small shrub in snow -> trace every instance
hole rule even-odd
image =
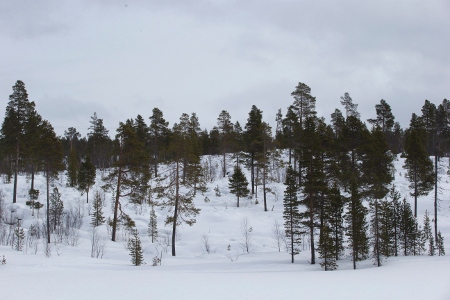
[[[218,185],[214,188],[215,194],[216,197],[221,197],[221,193]]]

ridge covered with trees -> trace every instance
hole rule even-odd
[[[147,119],[140,115],[120,123],[113,139],[96,113],[92,114],[88,135],[83,138],[75,127],[68,128],[61,137],[56,136],[52,125],[38,114],[36,103],[29,101],[24,82],[19,80],[13,87],[0,130],[0,171],[6,183],[13,183],[13,197],[5,201],[17,202],[17,179],[19,174],[30,174],[29,205],[33,210],[43,206],[38,200],[39,192],[34,185],[34,174],[43,173],[46,177],[46,226],[43,233],[49,243],[63,234],[65,221],[64,206],[57,188],[51,189],[51,182],[60,176],[67,176],[67,185],[84,193],[89,204],[89,191],[95,183],[96,170],[102,171],[102,188],[113,195],[112,218],[103,218],[101,195],[95,192],[92,239],[95,240],[95,228],[106,222],[111,229],[110,240],[116,241],[119,228],[128,230],[128,247],[134,266],[144,263],[141,244],[135,222],[122,207],[127,203],[138,206],[147,205],[152,207],[148,232],[153,241],[157,236],[155,206],[166,208],[170,213],[164,222],[171,227],[170,242],[172,256],[176,256],[177,228],[183,224],[194,225],[201,210],[195,206],[194,197],[206,192],[207,183],[212,181],[213,165],[206,157],[221,156],[220,177],[229,178],[229,191],[237,197],[237,208],[242,198],[252,196],[257,204],[262,198],[262,211],[269,213],[267,194],[272,193],[271,182],[284,183],[284,238],[293,263],[307,236],[311,265],[319,259],[324,270],[336,269],[347,248],[356,270],[358,261],[372,258],[379,267],[385,257],[401,255],[445,255],[443,238],[438,227],[439,188],[438,163],[441,158],[450,156],[450,103],[446,98],[437,106],[426,99],[419,115],[413,114],[408,128],[402,129],[384,98],[375,107],[374,118],[362,121],[356,105],[348,92],[341,97],[342,111],[335,108],[329,125],[316,113],[316,100],[307,84],[299,83],[291,94],[294,100],[283,116],[281,108],[275,115],[276,126],[274,130],[262,120],[263,112],[253,104],[243,127],[225,109],[219,113],[216,127],[202,130],[196,113],[183,113],[171,128],[160,110],[155,107]],[[406,175],[414,207],[401,197],[393,184],[395,170],[393,163],[397,156],[404,156]],[[434,191],[434,209],[431,223],[428,212],[421,227],[418,218],[419,198]],[[19,244],[23,234],[18,230],[15,238],[2,238],[1,243]],[[247,237],[252,233],[246,222],[245,230]],[[250,178],[246,178],[242,168],[249,170]],[[100,255],[99,248],[92,252]],[[248,253],[251,245],[245,244]],[[231,165],[234,172],[227,171]]]

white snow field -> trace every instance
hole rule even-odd
[[[135,222],[140,234],[146,264],[138,267],[132,265],[123,234],[119,230],[118,241],[112,243],[105,224],[97,229],[105,244],[103,259],[91,258],[90,223],[89,208],[92,204],[86,204],[86,197],[73,188],[66,187],[64,174],[54,184],[62,194],[65,209],[76,208],[84,215],[77,246],[63,245],[52,245],[51,256],[46,258],[41,240],[36,248],[24,247],[22,252],[15,251],[11,246],[0,246],[0,259],[5,256],[6,264],[0,266],[0,299],[36,300],[41,299],[215,299],[382,299],[450,299],[450,179],[447,172],[448,159],[440,161],[444,168],[440,175],[440,208],[438,216],[439,226],[445,240],[447,256],[399,256],[386,259],[381,267],[376,267],[371,259],[358,263],[358,269],[353,271],[350,256],[338,261],[338,270],[330,272],[323,271],[319,264],[309,265],[309,249],[306,241],[300,254],[295,257],[295,264],[290,263],[290,256],[283,246],[280,253],[272,234],[274,220],[283,225],[283,183],[270,183],[271,187],[278,192],[278,201],[274,194],[268,194],[268,212],[263,211],[261,191],[256,205],[254,198],[241,200],[241,207],[237,208],[235,196],[228,193],[228,179],[220,176],[220,157],[214,157],[212,161],[217,168],[214,182],[208,185],[208,193],[195,197],[195,206],[202,209],[193,227],[185,225],[178,228],[177,243],[177,257],[172,257],[169,248],[166,254],[163,240],[171,233],[171,227],[163,225],[168,209],[156,208],[160,243],[152,243],[147,233],[150,208],[146,205],[136,208],[122,198],[122,206]],[[24,175],[19,177],[18,202],[12,206],[12,184],[0,184],[8,215],[14,208],[16,216],[22,219],[22,227],[27,230],[31,224],[42,220],[44,209],[34,216],[25,204],[30,183]],[[402,166],[403,161],[400,157],[395,163],[396,171],[395,185],[402,195],[412,204]],[[245,217],[252,228],[252,253],[244,253],[240,245],[242,236],[240,226]],[[423,224],[423,215],[427,209],[433,218],[433,191],[428,196],[420,198],[418,204],[419,224]],[[45,204],[45,179],[40,173],[36,178],[35,188],[40,190],[40,202]],[[106,218],[111,215],[111,194],[105,194],[106,203],[102,210]],[[102,185],[101,175],[98,171],[97,181],[89,196],[89,203],[93,200],[95,191]],[[152,259],[162,251],[162,265],[152,266]],[[207,237],[211,250],[208,254],[204,249],[204,237]],[[214,189],[218,185],[222,196],[216,198]],[[211,202],[204,202],[207,195]]]

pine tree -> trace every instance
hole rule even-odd
[[[303,220],[302,223],[309,229],[309,233],[311,246],[311,256],[310,263],[315,265],[315,243],[314,232],[316,225],[321,199],[320,195],[324,193],[327,187],[325,181],[325,174],[323,171],[323,161],[322,159],[324,152],[319,138],[317,126],[318,120],[314,117],[307,117],[304,121],[304,134],[302,148],[301,146],[302,158],[301,167],[300,171],[304,174],[303,179],[300,183],[302,194],[302,198],[299,203],[306,208],[301,214]]]
[[[378,126],[373,129],[365,148],[365,155],[363,159],[363,173],[364,181],[367,182],[366,190],[366,194],[371,201],[371,209],[372,213],[371,224],[373,252],[374,259],[375,259],[378,266],[381,266],[381,261],[382,257],[381,250],[381,240],[382,228],[380,222],[380,211],[381,209],[380,202],[386,195],[389,191],[389,185],[393,179],[392,173],[393,167],[392,163],[393,159],[388,150],[388,146],[384,135],[380,126]]]
[[[157,189],[159,199],[163,199],[160,205],[164,208],[168,207],[170,211],[173,211],[173,215],[168,215],[165,221],[166,225],[172,225],[172,256],[176,256],[176,233],[177,227],[184,223],[190,226],[194,225],[196,221],[195,217],[200,213],[200,209],[196,208],[193,201],[198,181],[194,178],[202,172],[192,172],[192,169],[186,171],[185,169],[198,166],[200,162],[199,153],[201,153],[195,144],[197,141],[193,140],[193,136],[197,134],[196,115],[193,114],[191,120],[187,114],[182,114],[179,124],[175,123],[173,127],[172,136],[168,149],[168,153],[171,157],[172,161],[168,166],[167,176],[160,179]]]
[[[25,148],[23,147],[26,139],[26,125],[30,115],[35,112],[35,106],[34,102],[29,102],[27,92],[25,88],[25,84],[21,81],[19,79],[13,87],[13,93],[9,97],[9,101],[6,110],[5,117],[3,121],[1,129],[2,141],[2,146],[5,152],[14,157],[14,175],[13,198],[13,203],[16,203],[17,193],[17,178],[19,170],[19,164]]]
[[[153,204],[150,213],[150,218],[148,228],[148,234],[151,239],[151,240],[153,244],[156,240],[158,236],[157,221],[157,217],[155,211]]]
[[[168,137],[170,131],[168,128],[168,123],[163,117],[163,112],[159,109],[155,107],[152,111],[152,115],[150,118],[150,124],[149,128],[151,141],[150,143],[152,151],[152,159],[155,173],[155,177],[158,177],[158,164],[160,160],[160,156],[164,151],[166,144],[168,141],[167,137]]]
[[[94,165],[93,165],[89,156],[86,156],[79,169],[78,174],[77,182],[78,184],[78,190],[82,193],[80,194],[86,193],[87,204],[88,202],[88,195],[91,187],[94,186],[95,182],[96,174],[96,169]]]
[[[246,165],[250,168],[251,176],[251,194],[254,195],[255,193],[255,184],[256,176],[255,171],[256,159],[257,155],[263,151],[262,116],[262,111],[258,109],[255,105],[253,105],[249,114],[245,127],[245,131],[243,136],[246,147],[246,152],[248,153],[248,157],[246,161]]]
[[[424,125],[420,118],[413,114],[411,120],[409,129],[405,133],[405,137],[404,148],[406,157],[404,167],[407,171],[407,177],[410,182],[409,188],[413,190],[410,195],[414,197],[414,215],[417,219],[417,197],[427,195],[432,190],[434,183],[434,179],[433,164],[428,155],[426,148],[426,133]]]
[[[134,266],[139,266],[143,264],[145,264],[143,254],[141,243],[138,230],[134,227],[131,231],[131,236],[128,240],[127,247],[130,252],[129,253],[131,257],[131,261]]]
[[[93,213],[91,219],[91,224],[95,227],[99,226],[105,223],[105,219],[103,216],[102,208],[103,208],[100,192],[97,191],[94,196],[93,207]]]
[[[324,206],[324,211],[326,216],[326,222],[329,224],[324,224],[324,226],[327,226],[329,231],[333,239],[333,244],[335,248],[333,251],[329,250],[326,252],[335,254],[335,260],[337,261],[344,253],[344,229],[345,231],[344,222],[344,214],[345,200],[340,191],[340,190],[335,182],[330,190],[327,200]],[[330,244],[328,241],[326,245]]]
[[[245,176],[240,167],[236,166],[235,165],[233,174],[229,179],[229,185],[230,193],[236,195],[237,199],[237,207],[239,207],[239,201],[241,197],[246,197],[249,193],[249,191],[247,187],[248,186],[248,182]]]
[[[295,246],[300,244],[300,240],[299,235],[302,233],[300,228],[301,224],[300,225],[301,217],[298,208],[299,204],[297,196],[298,187],[296,181],[296,175],[291,165],[289,165],[286,171],[286,179],[285,183],[286,188],[284,194],[284,209],[283,214],[285,231],[285,235],[289,240],[289,251],[291,255],[291,262],[294,263],[294,255],[298,254],[298,250]]]
[[[40,134],[40,140],[39,148],[41,149],[39,157],[44,171],[46,176],[46,187],[47,209],[47,243],[50,243],[50,181],[54,179],[58,178],[58,172],[64,168],[62,161],[63,157],[61,141],[57,138],[53,128],[48,121],[43,121],[41,125],[39,130]]]
[[[73,145],[75,140],[76,140],[81,136],[79,132],[77,132],[76,128],[72,127],[68,128],[64,133],[64,134],[66,138],[70,143],[70,149],[68,161],[68,167],[67,171],[68,185],[71,187],[76,187],[77,185],[78,160],[77,154],[74,145]]]
[[[222,110],[217,120],[218,128],[220,139],[220,146],[223,158],[223,177],[227,176],[226,175],[227,164],[226,159],[226,154],[230,152],[233,147],[233,124],[231,121],[231,116],[226,110]]]
[[[109,174],[102,179],[105,183],[103,189],[115,190],[114,211],[112,230],[112,241],[116,241],[116,234],[119,217],[120,198],[126,196],[136,197],[135,190],[141,190],[140,195],[146,197],[142,190],[148,187],[148,182],[150,178],[150,174],[148,166],[148,156],[145,150],[145,145],[139,140],[131,122],[128,121],[125,123],[120,122],[116,137],[116,146],[115,151],[118,157],[118,159],[110,170]],[[122,210],[120,210],[121,215],[124,216]]]
[[[363,199],[365,192],[363,189],[366,184],[364,174],[364,164],[360,162],[364,161],[365,149],[369,139],[369,132],[361,120],[356,117],[357,113],[349,111],[349,115],[345,122],[341,133],[338,138],[339,148],[339,167],[341,168],[339,178],[344,188],[349,194],[345,218],[347,225],[346,234],[348,238],[348,243],[351,250],[353,263],[353,268],[356,269],[356,262],[367,258],[369,251],[368,237],[367,234],[368,225],[366,221],[367,209],[363,204]]]

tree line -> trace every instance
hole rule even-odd
[[[347,92],[341,98],[342,111],[338,108],[332,113],[330,124],[316,114],[316,100],[307,84],[299,83],[291,94],[294,100],[283,117],[281,108],[275,116],[276,126],[274,130],[262,120],[263,112],[253,104],[243,129],[238,121],[233,122],[227,110],[220,111],[215,128],[202,130],[197,115],[184,113],[171,129],[161,110],[154,108],[148,122],[140,115],[120,123],[113,140],[95,112],[92,116],[87,137],[82,137],[75,127],[68,128],[62,136],[56,136],[53,127],[37,113],[36,104],[29,100],[24,83],[20,80],[13,86],[0,132],[0,170],[5,181],[14,183],[12,203],[17,201],[17,175],[25,173],[31,176],[30,199],[37,199],[33,176],[40,171],[46,175],[48,208],[50,199],[49,182],[64,171],[69,186],[77,188],[88,197],[89,189],[94,185],[96,169],[104,170],[103,188],[114,194],[114,208],[111,239],[115,242],[117,226],[133,223],[121,208],[121,201],[125,198],[132,203],[158,205],[169,208],[172,213],[165,222],[172,225],[172,255],[176,255],[175,246],[176,229],[182,222],[192,226],[200,210],[194,207],[193,200],[197,193],[204,193],[210,173],[200,158],[205,155],[221,155],[221,177],[230,176],[230,191],[237,196],[237,207],[240,198],[251,194],[258,200],[258,186],[262,193],[264,211],[268,211],[266,195],[270,192],[269,182],[276,180],[274,170],[285,170],[285,229],[293,261],[300,241],[299,236],[306,233],[310,237],[311,263],[315,263],[317,250],[326,269],[334,269],[344,250],[344,241],[348,243],[355,269],[357,261],[367,258],[371,252],[380,266],[382,256],[397,255],[402,248],[404,255],[423,253],[424,235],[432,250],[435,246],[443,252],[443,240],[438,229],[438,161],[450,153],[450,102],[445,99],[437,107],[426,99],[420,115],[413,114],[408,128],[403,130],[395,118],[388,103],[383,99],[375,107],[375,117],[365,122],[361,120],[356,104]],[[414,203],[413,212],[406,201],[401,202],[392,184],[394,177],[393,161],[397,155],[405,156],[405,167]],[[429,233],[431,227],[420,229],[417,222],[418,197],[426,195],[434,189],[434,234]],[[243,173],[242,166],[250,170],[250,182]],[[234,174],[228,174],[227,166],[234,164]],[[280,158],[283,151],[288,155],[286,163]],[[151,178],[156,181],[156,188],[150,185]],[[50,242],[50,229],[48,224],[48,241]],[[33,208],[40,205],[29,202]],[[152,195],[159,199],[157,204]]]

